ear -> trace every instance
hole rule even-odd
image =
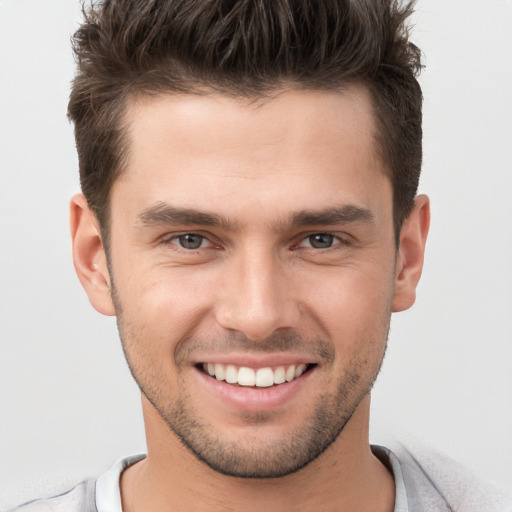
[[[99,225],[95,215],[90,209],[85,198],[81,193],[71,198],[70,207],[70,224],[72,241],[73,263],[79,279],[88,296],[90,302],[97,311],[105,315],[115,316],[115,309],[111,294],[111,288],[106,256],[103,245]]]
[[[421,195],[416,198],[414,207],[408,218],[404,222],[400,234],[400,248],[397,256],[395,280],[395,292],[392,307],[393,312],[397,312],[405,310],[409,308],[414,304],[416,296],[416,288],[421,276],[423,266],[425,246],[430,222],[430,208],[428,196]]]

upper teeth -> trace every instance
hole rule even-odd
[[[232,384],[236,383],[241,386],[269,387],[275,384],[283,384],[285,381],[289,382],[303,374],[307,367],[306,364],[284,366],[280,366],[275,368],[268,367],[256,369],[245,367],[237,367],[230,364],[226,365],[218,363],[204,363],[203,368],[210,376],[214,376],[218,380],[222,380]]]

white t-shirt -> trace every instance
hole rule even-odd
[[[95,495],[97,512],[122,512],[120,489],[119,483],[121,474],[126,468],[144,458],[144,454],[121,459],[113,465],[111,469],[97,479]],[[399,462],[395,455],[385,448],[373,446],[373,450],[380,460],[389,461],[388,467],[392,472],[394,476],[396,488],[395,507],[393,512],[408,512],[407,496],[404,481]]]
[[[512,489],[505,489],[481,480],[452,460],[436,452],[421,447],[413,451],[402,447],[393,452],[386,448],[372,445],[372,451],[394,476],[396,491],[394,512],[512,512]],[[68,492],[52,498],[37,500],[14,509],[10,512],[122,512],[120,488],[120,476],[126,468],[144,458],[144,454],[124,458],[115,463],[112,468],[97,479],[88,480],[78,485]]]

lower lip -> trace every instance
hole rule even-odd
[[[264,388],[236,386],[216,379],[205,374],[197,368],[196,370],[202,383],[210,393],[228,405],[247,412],[254,412],[269,411],[281,407],[295,398],[299,393],[302,388],[315,372],[315,368],[311,368],[299,377],[289,382]]]

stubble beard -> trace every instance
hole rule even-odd
[[[379,356],[370,364],[366,358],[356,360],[347,366],[347,371],[340,377],[335,393],[320,395],[308,420],[284,438],[263,443],[259,440],[245,439],[243,444],[229,440],[229,432],[217,434],[197,413],[184,386],[180,382],[178,398],[171,403],[165,387],[165,380],[157,377],[152,370],[159,367],[159,361],[153,361],[144,341],[144,337],[130,328],[123,319],[122,309],[113,287],[112,294],[116,307],[118,328],[124,353],[131,373],[143,394],[159,414],[169,429],[195,457],[219,473],[233,477],[265,479],[282,477],[296,472],[320,456],[341,434],[362,401],[370,392],[380,370],[386,349],[390,321],[388,316],[383,339],[378,339],[381,349]],[[334,358],[334,351],[328,342],[307,340],[301,343],[310,346],[316,343],[318,352],[328,359]],[[247,415],[247,424],[257,428],[258,424],[263,425],[268,419],[265,413]],[[131,356],[132,349],[138,350],[138,360],[145,363],[143,368],[137,365]],[[288,343],[281,335],[276,344],[280,348]],[[271,340],[264,350],[273,351]],[[299,336],[292,335],[292,345]]]
[[[368,379],[363,379],[362,368],[353,368],[351,372],[341,377],[334,395],[324,394],[319,397],[307,421],[287,435],[276,440],[262,441],[249,436],[241,441],[230,441],[230,432],[217,432],[197,413],[187,392],[181,384],[177,399],[171,402],[166,394],[165,380],[152,377],[151,373],[140,368],[133,362],[125,342],[122,327],[119,326],[124,351],[130,370],[142,393],[157,411],[169,429],[194,456],[214,470],[225,475],[236,477],[264,479],[282,477],[296,472],[317,458],[338,438],[361,402],[370,392],[381,366],[382,358]],[[270,416],[264,413],[252,413],[245,418],[248,426],[257,429],[259,425],[265,425]]]
[[[343,382],[338,387],[337,394],[334,399],[326,395],[320,397],[307,423],[292,431],[284,438],[268,441],[244,439],[242,443],[229,440],[229,431],[223,439],[217,434],[212,433],[207,424],[201,423],[197,418],[193,409],[188,407],[186,396],[179,400],[172,414],[160,408],[157,402],[142,391],[158,412],[169,428],[196,457],[214,470],[225,475],[242,478],[265,479],[282,477],[298,471],[320,456],[339,436],[362,400],[368,394],[369,389],[358,396],[349,405],[350,393]],[[271,418],[264,413],[248,415],[247,424],[257,429],[259,425],[264,425]],[[350,379],[359,380],[359,375],[353,375]]]

